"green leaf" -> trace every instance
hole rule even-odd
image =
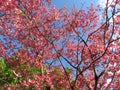
[[[65,70],[67,70],[65,71],[69,73],[71,71],[70,68],[67,67]]]
[[[20,65],[22,68],[26,68],[27,67],[24,63]]]
[[[14,84],[18,83],[19,80],[18,77],[14,77],[16,78],[13,78],[13,80],[12,84]]]
[[[44,68],[41,68],[41,73],[44,74],[45,72]]]
[[[20,12],[19,14],[20,16],[24,16],[26,15],[22,12]]]
[[[0,68],[1,70],[5,70],[7,67],[7,66],[4,59],[2,59],[4,58],[0,59]]]
[[[64,90],[66,89],[62,87],[60,90]]]

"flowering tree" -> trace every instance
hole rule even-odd
[[[119,39],[120,39],[119,35],[120,31],[119,15],[119,8],[120,0],[113,0],[111,3],[110,0],[106,0],[106,8],[102,11],[103,17],[99,14],[99,6],[95,7],[92,5],[86,8],[86,10],[78,10],[74,8],[71,11],[64,7],[65,8],[58,9],[52,5],[51,0],[0,0],[0,55],[2,59],[1,68],[4,74],[0,75],[0,82],[4,82],[0,86],[9,90],[23,89],[26,90],[34,89],[39,90],[97,90],[101,89],[106,90],[112,88],[116,90],[120,89],[120,78],[119,80],[120,72],[120,58],[119,60],[120,52],[120,43]],[[9,76],[13,78],[12,80],[6,79],[9,71]],[[6,74],[6,68],[11,68],[8,70]]]

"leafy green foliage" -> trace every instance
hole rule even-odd
[[[17,83],[18,83],[18,77],[15,77],[15,76],[12,69],[8,67],[5,61],[5,59],[1,58],[0,61],[0,85],[9,84],[13,85]]]
[[[43,68],[39,68],[30,66],[24,65],[26,64],[21,64],[21,67],[28,70],[29,72],[35,74],[33,73],[40,74],[45,74],[45,70]]]

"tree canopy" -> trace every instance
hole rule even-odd
[[[77,9],[74,7],[71,11],[66,7],[61,8],[57,8],[53,5],[51,0],[0,0],[0,89],[15,90],[76,90],[109,90],[111,89],[116,90],[120,90],[120,50],[120,14],[119,16],[120,10],[120,0],[106,0],[105,6],[102,10],[100,15],[100,6],[98,5],[97,7],[92,4],[85,9]]]

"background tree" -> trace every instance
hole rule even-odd
[[[9,67],[11,71],[11,75],[13,75],[15,79],[1,85],[2,88],[13,89],[24,89],[28,90],[32,89],[41,90],[45,89],[46,90],[97,90],[101,89],[106,90],[112,88],[116,90],[120,89],[119,80],[120,71],[119,70],[120,66],[120,62],[119,58],[120,54],[120,43],[119,39],[120,39],[119,35],[120,31],[119,20],[119,8],[120,0],[114,0],[111,2],[110,0],[106,0],[106,7],[102,12],[103,16],[101,19],[101,14],[99,14],[99,10],[100,6],[96,7],[92,4],[84,10],[82,9],[79,10],[75,8],[69,10],[66,8],[57,9],[57,8],[53,6],[50,0],[0,0],[0,36],[1,34],[0,43],[0,54],[1,58],[3,58],[6,63],[7,67]],[[4,76],[3,74],[0,78],[0,82],[3,82]],[[6,64],[2,64],[1,67],[4,65]],[[4,74],[5,73],[3,69]]]

